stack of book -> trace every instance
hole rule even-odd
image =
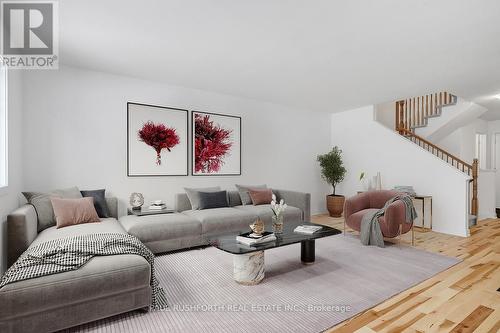
[[[164,202],[160,201],[158,201],[151,203],[151,205],[149,206],[149,210],[162,210],[167,208],[166,204]]]
[[[304,225],[303,225],[296,227],[294,230],[294,232],[305,234],[312,234],[322,229],[322,227],[320,226]]]
[[[274,233],[268,232],[264,232],[261,237],[256,238],[253,234],[249,232],[250,233],[245,233],[240,235],[236,237],[237,242],[248,246],[253,246],[262,244],[274,241],[276,240],[276,235],[275,237]]]

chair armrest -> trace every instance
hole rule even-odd
[[[35,208],[31,205],[24,205],[8,215],[7,220],[7,263],[9,267],[14,263],[21,254],[25,251],[38,235],[38,220]]]
[[[279,200],[283,199],[287,205],[289,205],[301,209],[303,213],[303,221],[311,221],[311,197],[310,193],[308,193],[286,190],[277,190],[273,189],[273,192],[276,196],[278,201]]]
[[[345,200],[344,207],[344,217],[346,221],[353,214],[362,210],[370,208],[370,202],[368,193],[362,193],[357,195],[350,197]]]
[[[386,209],[385,214],[385,220],[391,235],[398,235],[400,226],[401,225],[406,222],[406,216],[405,205],[403,201],[397,200],[389,205]]]

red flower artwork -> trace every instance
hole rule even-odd
[[[143,126],[138,132],[139,140],[152,147],[156,152],[156,164],[161,166],[161,150],[166,149],[170,152],[173,147],[180,143],[180,139],[176,132],[176,128],[169,128],[165,125],[160,123],[156,124],[151,121],[147,121]]]
[[[224,163],[223,159],[228,153],[233,144],[230,140],[231,131],[223,128],[211,121],[209,115],[201,115],[195,114],[195,139],[194,146],[195,162],[195,172],[213,173],[219,171]]]

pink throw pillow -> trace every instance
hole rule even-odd
[[[56,228],[60,228],[77,224],[99,222],[100,221],[93,203],[93,197],[86,197],[79,199],[67,199],[52,197],[51,200],[56,220]]]
[[[257,205],[270,204],[272,200],[272,196],[273,194],[272,189],[252,190],[251,188],[249,191],[249,195],[252,201],[253,205]]]

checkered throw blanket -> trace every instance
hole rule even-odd
[[[102,233],[100,234],[95,234],[76,236],[48,241],[32,247],[25,251],[19,258],[7,271],[0,280],[0,288],[7,284],[19,281],[78,269],[84,265],[95,256],[101,256],[127,254],[135,254],[144,257],[148,262],[151,268],[151,279],[150,283],[152,290],[152,299],[151,310],[167,309],[167,303],[164,290],[160,286],[155,276],[154,263],[154,254],[141,242],[135,237],[127,234],[111,233]]]

